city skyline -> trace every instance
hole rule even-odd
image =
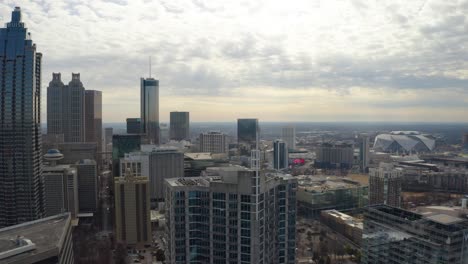
[[[3,22],[7,22],[12,8],[17,5],[23,7],[23,16],[32,35],[44,55],[42,93],[45,94],[46,82],[54,72],[80,72],[85,82],[83,86],[103,92],[103,119],[107,122],[125,122],[123,116],[139,116],[139,77],[149,77],[148,57],[153,57],[152,76],[160,81],[160,121],[168,121],[170,111],[185,110],[190,112],[192,121],[230,121],[240,117],[253,116],[265,121],[437,121],[466,122],[467,101],[464,40],[467,3],[445,3],[441,1],[424,1],[380,3],[353,0],[348,2],[330,1],[323,3],[306,1],[237,3],[212,1],[151,1],[84,1],[71,5],[64,1],[45,2],[40,4],[29,1],[8,1],[0,4],[0,15]],[[46,120],[45,98],[42,97],[42,119]],[[145,10],[154,10],[153,16]]]

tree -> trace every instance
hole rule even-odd
[[[156,260],[159,261],[165,261],[165,255],[163,250],[162,249],[158,249],[156,252]]]
[[[124,242],[123,242],[120,241],[116,243],[115,254],[115,263],[118,264],[126,264],[128,263],[127,256],[127,250],[126,246]]]

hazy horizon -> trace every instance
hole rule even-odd
[[[402,1],[339,0],[321,1],[245,1],[191,0],[151,1],[135,0],[77,1],[59,0],[53,1],[8,0],[0,2],[0,20],[4,23],[8,22],[14,6],[21,6],[24,21],[30,32],[39,52],[43,52],[42,95],[42,119],[46,114],[46,90],[53,72],[61,72],[63,82],[69,83],[72,72],[80,72],[85,89],[103,91],[103,113],[105,122],[124,122],[125,118],[139,116],[139,78],[149,76],[148,58],[152,57],[152,76],[160,80],[160,120],[168,120],[170,110],[189,111],[191,121],[213,121],[232,120],[245,116],[253,116],[265,121],[287,120],[293,122],[340,122],[352,120],[356,122],[372,122],[376,120],[396,122],[468,122],[468,77],[467,22],[465,15],[468,11],[468,1],[449,2],[440,0]]]

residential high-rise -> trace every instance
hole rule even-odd
[[[296,263],[296,202],[297,180],[289,176],[277,174],[266,175],[262,173],[257,180],[255,171],[239,166],[209,168],[205,177],[175,178],[165,179],[166,228],[168,241],[167,261],[171,263],[188,263],[192,262],[209,263]],[[258,180],[260,185],[253,187],[252,182]]]
[[[358,140],[359,142],[359,163],[361,172],[366,173],[367,170],[369,165],[369,139],[368,135],[363,134],[362,136],[361,134]]]
[[[64,213],[40,219],[1,229],[0,232],[0,263],[17,264],[43,264],[47,263],[70,264],[74,263],[73,241],[72,232],[73,228],[70,213]]]
[[[199,137],[200,152],[221,153],[227,153],[228,149],[227,148],[227,136],[221,132],[211,131],[212,132],[205,133],[201,133]]]
[[[257,138],[257,134],[259,133],[258,119],[238,119],[237,128],[238,148],[241,155],[245,155],[250,156],[250,151],[255,148]]]
[[[369,205],[381,204],[385,204],[391,206],[400,207],[401,197],[402,172],[401,168],[395,168],[394,164],[388,163],[380,163],[379,168],[370,168],[369,173]]]
[[[398,264],[417,263],[440,264],[466,264],[468,261],[468,219],[438,213],[426,214],[423,215],[408,211],[398,208],[385,205],[375,205],[366,208],[364,216],[364,222],[362,256],[362,263],[366,264],[377,263],[388,264],[386,263]]]
[[[287,144],[281,140],[275,140],[273,143],[273,165],[274,169],[278,170],[288,168],[289,164],[288,149]]]
[[[78,183],[78,189],[79,211],[81,213],[94,213],[97,211],[98,197],[98,176],[97,165],[94,160],[81,160],[74,165],[77,169]]]
[[[41,66],[42,54],[36,52],[36,46],[33,42],[30,35],[21,19],[21,10],[18,6],[12,13],[11,21],[6,24],[6,28],[0,28],[0,227],[13,225],[41,218],[43,211],[43,191],[41,181],[42,170],[40,114],[41,74]]]
[[[63,155],[56,149],[50,149],[44,156],[45,161],[49,163],[43,168],[44,190],[45,209],[44,210],[45,216],[50,216],[67,212],[71,212],[72,218],[76,218],[78,213],[78,185],[76,168],[72,167],[69,165],[56,165],[57,161],[63,159]]]
[[[115,178],[115,207],[116,239],[119,241],[126,241],[126,243],[131,245],[151,243],[152,239],[151,229],[150,210],[149,185],[148,177],[144,176],[134,176],[132,172],[127,170],[125,176]]]
[[[127,134],[140,134],[141,130],[141,119],[139,118],[127,118],[126,121],[126,128]]]
[[[296,147],[296,134],[295,127],[293,126],[287,126],[282,128],[282,139],[287,145],[288,149],[294,150]]]
[[[189,112],[170,112],[170,140],[178,140],[176,141],[185,140],[190,140],[189,121]]]
[[[112,140],[112,169],[114,177],[121,176],[120,171],[120,164],[119,160],[124,157],[126,153],[128,153],[140,150],[141,144],[141,139],[140,135],[113,135]]]
[[[141,84],[140,96],[141,118],[141,132],[145,135],[147,143],[159,145],[160,139],[159,116],[159,81],[152,78],[141,78],[140,82]]]
[[[85,142],[93,142],[97,143],[97,148],[100,153],[102,150],[102,92],[94,90],[86,90],[85,93]]]
[[[161,201],[164,197],[163,192],[164,178],[184,177],[184,155],[175,148],[165,147],[156,147],[153,145],[142,145],[141,151],[125,154],[125,157],[120,159],[120,174],[122,177],[128,168],[137,176],[143,176],[148,175],[150,182],[150,197],[152,201]]]

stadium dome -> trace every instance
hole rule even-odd
[[[423,135],[419,132],[415,131],[394,131],[388,134],[381,134],[376,137],[374,143],[374,150],[379,151],[391,153],[414,153],[429,152],[435,149],[435,140],[432,136],[428,135]]]

